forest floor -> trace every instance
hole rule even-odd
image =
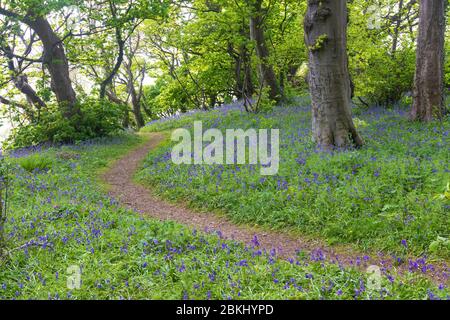
[[[405,253],[403,263],[387,264],[381,270],[381,285],[372,285],[373,276],[365,269],[382,257],[368,259],[359,252],[371,251],[341,240],[342,248],[328,242],[326,237],[290,228],[233,219],[231,210],[227,212],[210,207],[203,197],[199,208],[187,201],[194,198],[170,198],[159,192],[157,184],[147,183],[137,175],[133,178],[133,172],[140,168],[142,159],[149,153],[141,171],[155,168],[148,166],[152,158],[169,146],[166,134],[155,133],[141,136],[125,134],[119,136],[48,148],[32,147],[12,152],[6,156],[12,167],[5,234],[7,255],[0,263],[0,299],[246,299],[449,299],[447,280],[430,282],[430,274],[438,269],[433,258],[409,261],[415,253]],[[169,171],[162,181],[178,178],[183,183],[189,182],[189,176],[179,176]],[[233,192],[227,202],[246,203]],[[106,177],[110,192],[122,202],[107,195],[108,188],[101,177]],[[326,250],[331,250],[340,256],[338,261]],[[73,274],[79,274],[79,287],[72,286],[77,278]],[[186,191],[195,192],[197,187],[188,185]],[[399,269],[405,270],[407,264],[409,271],[400,276]],[[393,252],[382,248],[376,248],[372,251]],[[158,177],[158,172],[150,171],[152,177]],[[215,196],[229,195],[225,190]],[[179,190],[172,187],[170,195]],[[215,194],[208,194],[208,199],[212,200]],[[259,209],[265,203],[256,203]],[[150,187],[140,186],[136,181]],[[167,163],[161,170],[167,170]],[[234,179],[227,179],[229,185]],[[203,232],[207,226],[210,232]],[[297,254],[296,247],[302,251]]]
[[[377,266],[383,269],[395,269],[398,274],[407,274],[411,266],[407,263],[399,263],[396,256],[380,252],[363,252],[349,245],[328,245],[322,240],[300,235],[296,232],[284,232],[242,224],[233,223],[222,214],[215,212],[203,212],[190,208],[185,202],[169,202],[154,194],[150,187],[142,185],[134,179],[135,175],[141,168],[148,154],[166,140],[166,134],[162,132],[144,133],[146,142],[132,150],[114,163],[102,176],[103,181],[107,184],[109,194],[127,208],[135,211],[144,216],[148,216],[164,221],[173,221],[189,227],[194,230],[215,234],[226,240],[232,240],[241,242],[249,247],[258,247],[267,253],[271,252],[282,258],[293,261],[300,254],[307,254],[320,260],[338,264],[344,267],[354,267],[363,271],[369,266]],[[432,265],[432,269],[427,272],[427,277],[437,283],[446,282],[448,269],[446,263]],[[419,260],[420,258],[410,256],[410,260]]]

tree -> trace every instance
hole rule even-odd
[[[114,66],[101,82],[100,87],[100,97],[101,99],[105,98],[107,86],[110,86],[121,67],[125,57],[125,46],[126,42],[131,36],[139,25],[143,22],[143,19],[139,18],[141,16],[132,11],[133,6],[137,6],[137,4],[132,1],[128,2],[125,6],[119,6],[124,1],[108,0],[110,19],[111,20],[106,22],[113,27],[117,46],[117,57]],[[103,6],[100,3],[100,8]]]
[[[47,68],[51,77],[51,87],[62,110],[65,117],[70,118],[75,115],[80,114],[80,110],[76,104],[76,94],[73,88],[69,73],[69,65],[62,41],[54,31],[46,18],[35,14],[31,13],[29,18],[25,18],[24,22],[30,26],[36,33],[42,42],[44,50],[43,57],[43,63]]]
[[[363,142],[354,125],[351,115],[351,95],[350,80],[348,68],[347,43],[346,35],[347,31],[347,7],[346,0],[308,0],[308,7],[304,23],[306,44],[309,50],[309,84],[312,101],[312,125],[314,141],[322,148],[329,149],[336,147],[362,146]]]
[[[278,83],[277,82],[276,76],[272,66],[268,60],[269,58],[269,51],[266,43],[264,31],[264,14],[262,6],[262,0],[252,0],[252,7],[250,19],[250,31],[251,39],[255,42],[256,52],[259,60],[258,65],[260,78],[260,82],[269,87],[270,91],[268,96],[273,100],[280,101],[282,94]]]
[[[1,102],[20,109],[27,120],[34,122],[39,119],[40,115],[41,109],[47,107],[44,101],[40,98],[35,90],[29,83],[27,75],[24,73],[25,69],[29,66],[30,62],[26,63],[27,57],[31,52],[33,45],[37,39],[35,32],[24,32],[24,34],[20,34],[18,37],[25,48],[23,55],[17,55],[15,52],[16,41],[8,41],[9,39],[3,33],[9,28],[14,28],[14,24],[12,24],[6,19],[4,25],[0,31],[0,50],[1,54],[5,59],[6,68],[5,73],[9,79],[6,81],[13,84],[15,88],[25,96],[28,103],[26,105],[14,102],[6,98],[2,97]],[[25,33],[31,33],[28,40]],[[35,111],[33,107],[35,107],[37,111],[37,118],[35,115]]]
[[[28,102],[32,105],[36,107],[38,115],[35,120],[34,110],[28,107],[22,108],[31,122],[38,120],[40,116],[41,109],[47,107],[44,101],[40,98],[36,92],[28,82],[28,77],[22,72],[21,67],[23,60],[18,59],[17,66],[18,64],[18,68],[16,68],[16,64],[14,60],[14,54],[12,49],[8,44],[2,45],[0,43],[0,50],[4,52],[7,59],[7,64],[10,75],[10,78],[15,87],[23,94],[26,96]],[[32,41],[29,47],[31,51]]]
[[[356,101],[366,106],[373,105],[388,106],[394,104],[407,103],[412,87],[415,69],[415,57],[418,17],[418,7],[417,0],[392,1],[385,0],[348,1],[349,20],[347,33],[348,43],[349,67],[350,73],[355,84],[355,93]]]
[[[442,119],[444,108],[444,49],[445,27],[445,4],[446,0],[421,0],[420,5],[419,30],[417,45],[416,70],[414,83],[413,96],[413,103],[410,116],[412,120],[428,122],[435,118]]]
[[[17,13],[5,7],[0,7],[0,14],[11,19],[16,20],[30,27],[37,35],[41,41],[43,49],[42,57],[39,61],[47,68],[51,78],[51,88],[55,95],[63,114],[66,118],[70,118],[75,115],[81,113],[77,104],[76,96],[69,74],[69,66],[62,40],[57,35],[48,21],[45,16],[41,14],[42,9],[30,7],[25,14]]]
[[[145,60],[142,66],[138,64],[136,55],[138,50],[140,46],[140,35],[138,32],[134,44],[131,37],[129,41],[129,47],[126,53],[126,61],[124,62],[125,72],[125,84],[127,88],[127,91],[131,98],[132,109],[135,117],[136,125],[138,129],[142,128],[145,124],[145,121],[142,112],[141,104],[143,95],[143,84],[147,70]],[[133,65],[136,64],[136,67]]]
[[[236,50],[231,40],[228,44],[228,54],[234,59],[235,63],[235,87],[234,92],[238,99],[251,99],[254,93],[254,87],[252,79],[251,60],[246,41],[247,39],[244,28],[242,28],[241,35],[245,39],[238,44],[238,48]]]

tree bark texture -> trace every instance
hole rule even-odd
[[[413,103],[410,116],[411,120],[428,122],[434,119],[441,119],[444,112],[444,49],[445,27],[445,4],[446,0],[420,0],[419,32],[417,46],[416,68],[413,92]]]
[[[364,143],[356,129],[351,116],[351,83],[348,68],[347,43],[347,7],[346,0],[308,0],[308,8],[304,23],[306,44],[309,50],[309,84],[312,101],[312,125],[313,137],[318,146],[325,149],[331,149],[335,147],[342,148],[353,146],[359,147]]]
[[[272,66],[268,60],[269,58],[269,51],[265,39],[263,24],[263,20],[262,0],[255,0],[253,5],[252,12],[250,19],[250,34],[251,38],[255,43],[257,56],[259,60],[258,67],[259,75],[261,83],[270,88],[269,95],[270,99],[277,101],[281,101],[281,91],[279,87],[275,73]]]
[[[27,23],[36,33],[39,37],[43,45],[44,49],[43,61],[50,74],[51,80],[51,87],[62,110],[65,117],[70,118],[76,115],[80,114],[80,110],[76,103],[77,101],[75,92],[73,89],[69,73],[69,65],[63,45],[60,39],[55,33],[46,18],[37,16],[33,16],[28,19]]]

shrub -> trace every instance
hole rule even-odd
[[[415,53],[413,49],[409,48],[404,48],[403,50],[399,50],[394,57],[382,51],[371,51],[367,53],[367,60],[363,61],[355,62],[356,58],[353,59],[352,67],[353,65],[352,73],[355,84],[355,95],[366,99],[368,103],[373,104],[387,106],[397,103],[403,98],[405,93],[411,91],[413,83],[415,66]]]
[[[80,103],[81,116],[76,116],[70,119],[65,119],[57,108],[49,108],[47,112],[43,113],[37,123],[33,123],[15,128],[5,144],[9,148],[17,148],[49,142],[54,143],[76,142],[98,137],[112,136],[122,130],[122,126],[121,121],[124,114],[123,106],[121,106],[104,101],[92,100],[87,100]]]
[[[450,239],[439,236],[438,236],[436,240],[430,243],[429,250],[432,254],[439,256],[446,256],[444,255],[450,256]]]
[[[270,99],[269,94],[270,88],[266,86],[262,88],[262,89],[257,91],[255,101],[249,106],[248,107],[248,111],[253,112],[260,112],[267,113],[273,110],[273,108],[276,104],[276,102]]]

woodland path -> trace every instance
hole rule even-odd
[[[147,141],[118,160],[101,176],[109,188],[109,194],[124,206],[139,213],[143,216],[149,216],[162,221],[171,220],[187,226],[195,230],[218,234],[222,238],[241,242],[250,247],[255,246],[256,240],[260,249],[269,252],[274,249],[277,256],[286,259],[291,258],[295,260],[299,251],[307,253],[315,260],[323,260],[333,263],[337,263],[345,267],[355,267],[363,270],[372,265],[389,268],[394,268],[401,273],[408,271],[408,261],[397,266],[393,267],[394,260],[392,256],[379,253],[366,254],[348,246],[328,246],[321,241],[287,233],[269,230],[243,225],[237,225],[226,218],[214,213],[197,212],[183,204],[176,204],[170,203],[153,194],[150,189],[133,181],[134,174],[138,171],[149,152],[157,147],[165,139],[165,135],[161,133],[150,133]],[[433,265],[433,270],[429,270],[425,273],[436,282],[447,282],[450,269],[444,264]],[[421,272],[420,264],[417,272]]]

